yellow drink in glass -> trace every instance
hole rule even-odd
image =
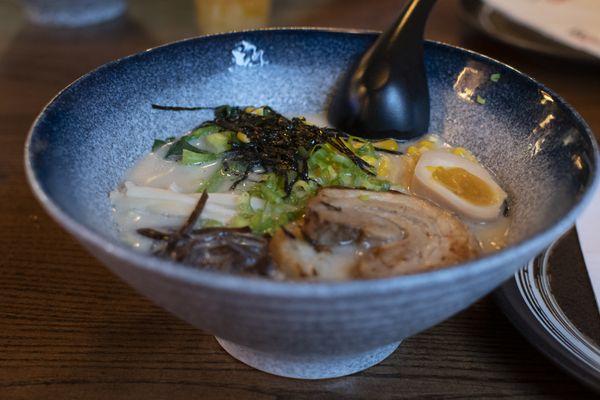
[[[271,6],[271,0],[195,0],[197,20],[200,32],[205,34],[247,29],[266,26],[268,22]]]

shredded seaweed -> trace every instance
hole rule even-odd
[[[189,111],[208,110],[212,110],[215,108],[213,107],[193,107],[175,106],[161,105],[155,104],[151,104],[151,108],[160,110],[169,111]]]
[[[304,119],[298,118],[289,119],[276,112],[268,107],[263,107],[261,115],[249,112],[237,107],[222,106],[216,109],[214,123],[222,128],[235,132],[240,132],[246,140],[233,142],[231,150],[224,155],[226,160],[246,163],[247,168],[240,180],[236,181],[235,186],[245,179],[251,170],[258,168],[267,173],[273,173],[284,178],[284,185],[286,193],[290,193],[294,183],[301,179],[309,181],[307,161],[312,149],[325,143],[329,143],[342,153],[347,156],[368,174],[374,175],[369,164],[353,153],[340,139],[340,135],[337,131],[324,129],[311,125],[306,124]]]
[[[214,120],[206,121],[200,126],[215,125],[224,130],[236,133],[231,141],[231,149],[222,153],[223,165],[226,172],[232,172],[240,177],[233,184],[232,190],[247,178],[251,171],[260,170],[264,173],[273,173],[284,178],[285,192],[289,194],[294,184],[299,180],[310,181],[308,160],[313,150],[328,143],[340,153],[347,157],[358,167],[370,176],[376,176],[372,166],[355,153],[344,141],[349,135],[334,128],[323,128],[307,124],[304,118],[287,118],[267,106],[256,108],[245,108],[226,105],[215,107],[183,107],[152,104],[152,108],[161,110],[179,111],[214,110]],[[171,145],[165,157],[180,157],[183,149],[195,151],[185,137]],[[235,163],[246,165],[242,171],[230,171],[227,166]],[[392,151],[385,151],[396,154],[402,153]]]

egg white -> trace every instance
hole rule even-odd
[[[411,183],[411,189],[414,193],[430,200],[442,207],[450,210],[467,219],[475,221],[490,221],[498,218],[502,210],[507,194],[495,181],[489,172],[479,164],[445,150],[431,150],[423,153],[416,165],[414,174]],[[477,205],[459,196],[432,177],[433,172],[428,167],[462,168],[485,182],[490,188],[494,194],[493,203],[485,206]]]

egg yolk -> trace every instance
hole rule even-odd
[[[464,169],[457,167],[441,167],[428,167],[432,172],[432,178],[458,196],[466,200],[475,205],[482,206],[494,205],[496,198],[495,193],[485,181]]]

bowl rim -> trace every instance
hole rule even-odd
[[[241,294],[291,298],[321,298],[381,295],[399,290],[436,284],[479,274],[500,264],[507,264],[532,253],[541,251],[570,228],[575,222],[576,218],[591,200],[593,194],[600,185],[600,170],[598,145],[591,129],[575,109],[554,91],[513,67],[495,59],[464,48],[436,41],[426,40],[427,45],[467,54],[473,59],[505,69],[532,83],[548,94],[571,115],[589,141],[593,150],[590,162],[595,168],[590,171],[591,181],[575,205],[559,220],[549,228],[528,236],[524,240],[477,259],[436,270],[416,274],[374,279],[328,282],[279,281],[259,277],[238,275],[192,268],[136,251],[124,244],[116,244],[81,223],[60,208],[44,191],[33,166],[31,144],[38,128],[51,106],[61,98],[64,93],[72,89],[89,76],[103,71],[123,62],[137,59],[169,47],[195,41],[201,42],[212,38],[268,32],[286,32],[316,34],[336,34],[354,36],[373,36],[381,32],[372,30],[319,27],[274,27],[270,28],[237,31],[192,37],[168,43],[108,62],[84,74],[57,93],[44,107],[32,124],[27,136],[24,149],[24,161],[27,180],[33,193],[47,213],[76,239],[87,246],[92,246],[123,262],[172,279],[182,280],[190,284]]]

